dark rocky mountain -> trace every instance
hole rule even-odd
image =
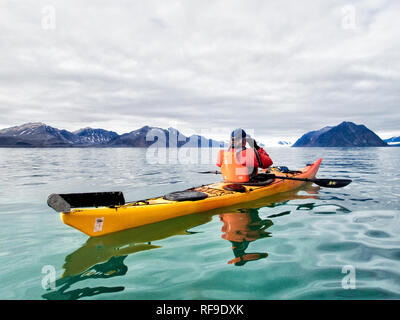
[[[128,133],[123,134],[115,138],[109,142],[109,146],[118,147],[148,147],[154,143],[158,140],[156,136],[160,137],[162,141],[158,141],[160,143],[164,143],[165,139],[163,139],[166,130],[147,126],[141,128]],[[152,134],[149,133],[152,132]]]
[[[372,131],[363,125],[357,125],[351,122],[343,122],[335,127],[325,127],[317,131],[314,131],[307,133],[297,140],[293,147],[378,147],[387,146],[387,144]]]
[[[22,125],[0,130],[0,146],[21,147],[69,147],[73,145],[75,141],[71,140],[73,134],[65,130],[59,130],[57,129],[39,122],[34,123],[29,123]]]
[[[311,146],[317,139],[320,135],[328,131],[333,128],[328,126],[316,131],[312,131],[305,134],[298,140],[293,144],[293,147],[302,146]]]
[[[116,132],[104,130],[105,129],[94,129],[87,127],[73,132],[74,135],[79,137],[81,142],[81,143],[94,144],[106,144],[119,136]]]
[[[188,147],[194,147],[192,148],[199,147],[213,147],[223,148],[226,144],[222,141],[217,141],[210,139],[208,139],[202,136],[198,135],[193,135],[188,138],[187,139],[187,143],[183,146]]]
[[[191,147],[206,147],[211,146],[216,147],[223,146],[223,142],[219,142],[214,140],[195,135],[187,137],[174,128],[165,129],[154,127],[145,126],[137,130],[125,134],[119,135],[115,132],[102,129],[98,129],[86,128],[71,132],[54,128],[42,123],[29,123],[22,125],[0,130],[0,147],[148,147],[152,145],[160,147],[180,147],[184,146]]]

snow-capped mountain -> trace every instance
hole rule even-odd
[[[52,147],[71,146],[79,140],[71,133],[65,130],[60,130],[39,122],[29,123],[0,130],[0,145],[5,146],[38,147],[45,147],[50,146]]]
[[[293,144],[290,142],[284,141],[280,141],[279,140],[278,145],[283,146],[290,146]]]
[[[104,130],[105,129],[95,129],[87,127],[73,132],[73,134],[79,137],[80,137],[82,143],[95,144],[105,144],[109,142],[113,139],[119,136],[116,132]]]
[[[164,129],[156,127],[145,126],[141,128],[125,134],[121,135],[109,142],[109,145],[113,146],[128,147],[148,147],[156,142],[156,146],[163,147],[210,147],[208,146],[217,147],[222,146],[224,142],[220,142],[197,135],[193,135],[188,138],[176,129],[172,128]]]
[[[394,146],[400,146],[400,136],[396,137],[394,137],[387,139],[384,140],[384,141],[389,144],[387,145]]]

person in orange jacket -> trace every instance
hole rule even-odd
[[[237,129],[232,132],[230,145],[227,151],[223,150],[220,150],[217,157],[217,166],[221,167],[221,172],[225,182],[241,183],[252,182],[252,181],[258,173],[258,167],[266,169],[271,166],[273,162],[265,150],[257,145],[256,141],[246,134],[246,132],[242,129]],[[246,143],[250,144],[250,148],[246,148]]]

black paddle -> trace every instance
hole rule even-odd
[[[346,186],[352,182],[352,180],[350,179],[321,179],[313,178],[315,179],[303,178],[287,177],[277,176],[273,174],[271,174],[271,178],[280,179],[293,180],[311,182],[316,184],[322,187],[331,188],[341,188]]]
[[[266,179],[276,179],[291,180],[302,181],[311,182],[316,184],[322,187],[333,188],[341,188],[346,186],[352,182],[352,180],[350,179],[321,179],[313,178],[315,179],[303,178],[288,177],[282,176],[276,176],[278,175],[268,173],[264,175]],[[199,172],[197,173],[206,174],[220,174],[220,172],[218,171],[202,171],[204,172]]]

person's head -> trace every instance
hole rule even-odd
[[[243,129],[239,128],[232,131],[231,136],[231,147],[235,149],[240,149],[246,145],[246,138],[247,134],[246,133]]]

